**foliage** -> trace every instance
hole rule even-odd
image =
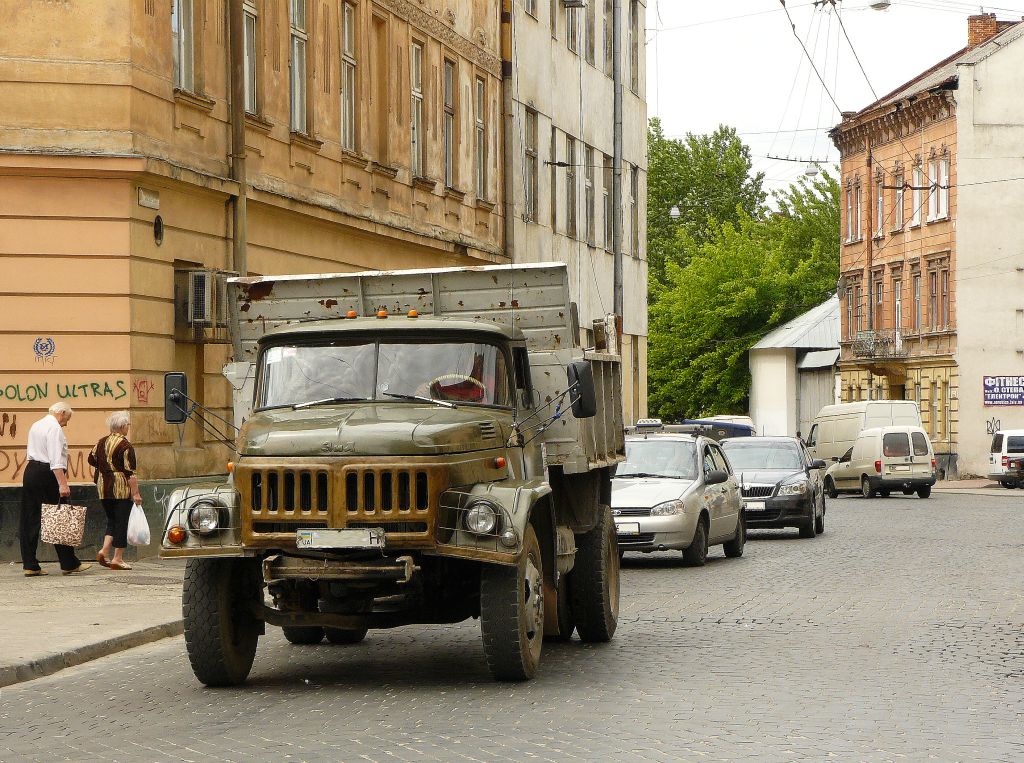
[[[684,266],[692,252],[683,245],[699,246],[706,242],[722,222],[738,223],[742,214],[755,218],[763,215],[766,195],[762,188],[763,173],[753,174],[749,148],[742,143],[733,127],[720,126],[714,133],[703,135],[688,134],[681,140],[667,139],[659,119],[650,119],[648,138],[648,258],[652,284],[664,283],[666,262],[672,261]],[[679,217],[673,220],[671,213],[673,206],[679,210]]]
[[[814,181],[803,180],[775,197],[780,211],[760,219],[738,208],[736,221],[728,220],[711,226],[703,243],[681,236],[680,248],[693,253],[685,265],[670,259],[665,265],[665,278],[650,309],[649,346],[649,404],[653,414],[669,420],[728,413],[746,413],[750,380],[747,355],[749,348],[770,331],[824,301],[834,289],[838,276],[839,224],[839,186],[835,179],[825,173]]]

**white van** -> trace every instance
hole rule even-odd
[[[989,478],[998,481],[1006,488],[1013,488],[1024,485],[1021,476],[1023,468],[1020,463],[1024,460],[1024,429],[999,431],[995,433],[991,444]]]
[[[931,443],[925,430],[918,426],[890,426],[867,429],[861,432],[850,449],[827,470],[824,482],[825,493],[830,497],[835,497],[841,492],[860,492],[866,499],[877,496],[888,497],[891,491],[897,490],[908,496],[916,492],[920,498],[928,498],[935,483],[936,461]]]
[[[852,447],[860,432],[866,429],[888,426],[922,426],[919,405],[913,401],[889,400],[853,402],[822,407],[815,419],[810,431],[805,439],[806,446],[813,458],[829,461],[837,460]]]

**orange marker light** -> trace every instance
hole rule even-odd
[[[347,318],[354,318],[358,317],[357,311],[353,310],[349,310],[346,315]]]
[[[407,317],[412,318],[417,318],[418,316],[418,311],[414,309],[411,309],[408,313]]]
[[[175,525],[175,526],[170,527],[167,533],[167,539],[170,543],[179,544],[185,541],[187,534],[183,527]]]
[[[507,462],[505,458],[500,456],[493,459],[493,464],[496,469],[501,469],[506,467]]]
[[[377,317],[382,319],[386,319],[388,317],[388,313],[386,309],[379,309],[377,313]]]
[[[234,465],[235,466],[233,462],[228,462],[226,466],[228,473],[233,473],[234,469]]]

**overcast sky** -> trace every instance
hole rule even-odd
[[[767,159],[767,155],[837,161],[839,156],[823,129],[840,121],[838,112],[808,63],[778,0],[647,0],[648,115],[661,117],[666,134],[677,138],[688,132],[710,132],[723,123],[737,128],[755,156],[755,170],[766,172],[768,188],[783,187],[803,173],[805,164]],[[957,0],[892,0],[886,12],[868,8],[876,0],[836,0],[844,26],[875,91],[881,96],[966,45],[967,17],[983,6]],[[841,110],[859,110],[875,99],[851,51],[832,6],[804,0],[786,0],[797,30]],[[1024,0],[1000,0],[999,5],[984,5],[985,12],[996,12],[999,19],[1020,19],[1024,11]]]

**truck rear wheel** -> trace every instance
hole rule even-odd
[[[523,551],[516,566],[485,565],[481,573],[480,614],[483,645],[488,665],[493,677],[498,680],[519,681],[533,678],[538,669],[544,637],[544,601],[543,564],[540,546],[532,525],[528,525],[524,534]]]
[[[598,524],[590,531],[576,537],[577,551],[572,574],[571,592],[576,629],[582,641],[593,643],[610,641],[616,629],[619,610],[620,577],[619,554],[615,526],[610,506],[600,504]]]
[[[187,562],[184,579],[182,605],[186,648],[194,674],[206,686],[230,686],[244,682],[251,669],[263,624],[249,612],[249,605],[260,602],[262,581],[257,560],[248,559],[214,559],[190,558]]]

